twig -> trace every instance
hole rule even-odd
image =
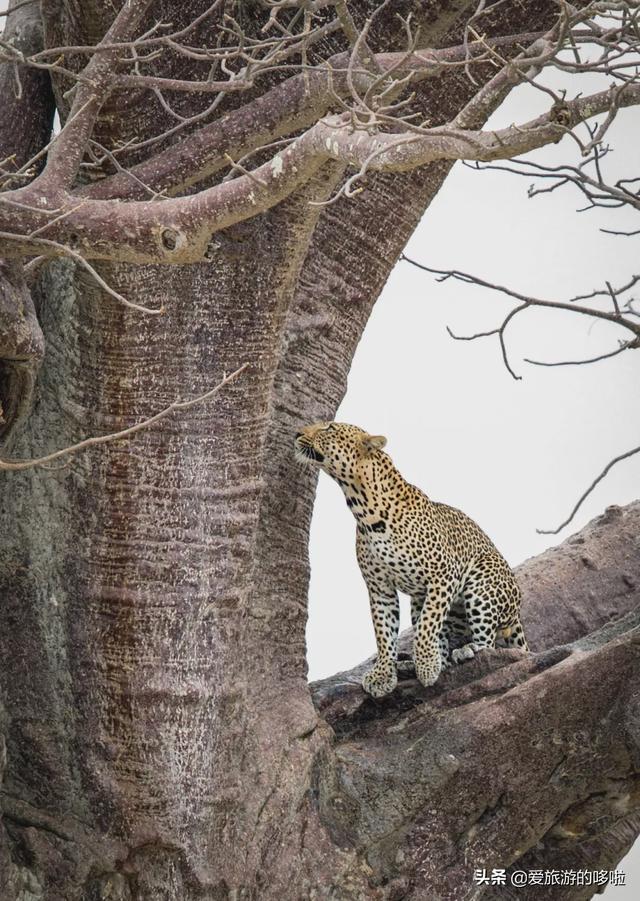
[[[0,11],[0,18],[6,17],[10,15],[17,10],[33,3],[39,2],[39,0],[22,0],[13,4],[10,9]]]
[[[449,328],[448,333],[456,340],[473,340],[494,335],[498,336],[505,365],[508,371],[514,379],[519,379],[509,363],[504,337],[505,330],[510,321],[519,313],[526,309],[535,307],[568,311],[606,321],[619,325],[632,333],[634,337],[624,345],[624,349],[638,348],[640,341],[640,326],[629,318],[629,310],[625,318],[618,304],[614,313],[600,310],[596,308],[576,304],[575,301],[584,297],[575,297],[570,302],[554,301],[528,296],[514,290],[467,273],[456,270],[439,270],[413,260],[403,253],[399,258],[413,266],[436,276],[438,281],[444,281],[450,278],[497,292],[518,301],[518,305],[507,314],[500,326],[489,331],[481,332],[466,336],[455,335]],[[615,296],[626,290],[638,280],[635,276],[629,284],[616,292],[609,284],[606,295]],[[606,292],[593,292],[590,297]],[[541,365],[563,365],[561,364],[537,364]],[[526,360],[532,364],[537,361]]]
[[[567,519],[556,528],[550,530],[536,529],[537,534],[552,535],[557,534],[570,523],[586,498],[591,494],[594,489],[605,477],[614,465],[639,453],[640,453],[640,445],[627,452],[612,459],[597,477],[593,481],[579,499]]]
[[[629,349],[637,349],[640,345],[640,340],[637,339],[632,341],[622,343],[617,349],[588,359],[550,362],[535,360],[524,357],[524,361],[530,364],[545,367],[554,367],[576,365],[586,365],[614,357],[624,352]]]
[[[205,401],[217,394],[222,388],[242,373],[249,366],[247,361],[231,374],[225,377],[214,387],[203,394],[186,401],[175,401],[158,413],[128,428],[101,436],[94,436],[42,457],[29,460],[12,460],[0,459],[0,470],[16,471],[23,470],[49,463],[58,458],[75,453],[84,449],[124,438],[144,429],[169,416],[175,412],[185,410]]]
[[[86,270],[106,293],[127,307],[151,315],[162,315],[165,310],[164,305],[157,309],[153,309],[130,301],[112,288],[108,284],[88,262],[83,256],[67,246],[56,241],[32,236],[23,237],[0,231],[0,240],[19,241],[24,241],[32,245],[45,247],[55,250],[57,254],[70,257]]]

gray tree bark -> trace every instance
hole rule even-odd
[[[300,422],[332,418],[344,392],[350,363],[371,308],[401,250],[448,173],[449,163],[432,164],[409,174],[372,175],[360,197],[324,208],[308,204],[331,193],[343,171],[329,162],[303,190],[259,217],[220,233],[211,261],[179,267],[104,263],[100,274],[131,301],[167,308],[163,317],[140,317],[113,302],[74,263],[57,261],[44,267],[31,292],[47,347],[30,417],[10,447],[14,456],[37,456],[90,435],[113,431],[153,414],[177,398],[197,395],[246,361],[249,376],[232,384],[214,401],[160,427],[74,458],[62,466],[3,475],[0,533],[3,775],[0,868],[1,901],[158,901],[255,898],[471,898],[473,867],[528,861],[531,854],[593,853],[589,860],[617,860],[638,827],[633,788],[638,768],[636,632],[631,619],[575,647],[565,644],[637,604],[638,554],[621,568],[619,546],[638,511],[634,507],[603,525],[592,549],[558,551],[567,573],[540,562],[551,589],[530,602],[537,623],[556,621],[530,657],[516,659],[506,651],[483,655],[426,692],[409,681],[390,700],[374,705],[355,687],[333,681],[308,690],[304,638],[308,576],[307,539],[315,486],[310,474],[294,468],[290,440]],[[46,45],[96,42],[114,15],[109,5],[44,3]],[[103,108],[97,134],[103,145],[154,134],[167,124],[162,110],[134,92]],[[472,96],[469,81],[451,75],[420,89],[421,106],[434,122],[450,119]],[[553,11],[550,3],[510,7],[495,23],[501,34],[544,27]],[[423,4],[424,23],[444,45],[456,39],[455,18],[468,3]],[[574,809],[587,830],[565,847],[550,834]],[[29,316],[28,360],[39,358],[38,327]],[[176,27],[207,4],[171,7]],[[584,839],[594,822],[607,815],[611,827]],[[7,360],[17,345],[15,319],[3,354]],[[65,114],[64,83],[53,79],[59,109]],[[25,397],[15,380],[4,390],[9,399]],[[585,604],[581,584],[596,597]],[[605,804],[610,779],[616,791]],[[575,563],[577,553],[595,564]]]

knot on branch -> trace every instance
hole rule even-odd
[[[10,436],[30,412],[37,372],[44,354],[44,338],[37,319],[32,299],[20,264],[0,261],[0,443],[5,446]]]
[[[187,245],[187,239],[185,235],[182,231],[167,226],[160,231],[160,240],[163,250],[173,253],[182,249]]]
[[[549,113],[549,117],[550,121],[555,123],[564,127],[571,127],[573,118],[571,109],[567,102],[563,100],[558,100],[553,105]]]
[[[161,237],[162,243],[165,248],[169,250],[175,250],[178,245],[180,236],[179,233],[172,229],[168,228],[162,232]]]

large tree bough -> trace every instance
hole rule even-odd
[[[389,698],[377,702],[365,696],[357,684],[366,664],[312,685],[316,707],[336,733],[331,758],[318,773],[318,801],[322,817],[337,842],[356,848],[371,868],[383,898],[465,899],[492,896],[496,889],[474,883],[474,869],[533,869],[612,869],[632,845],[640,826],[640,502],[623,509],[614,507],[563,544],[521,565],[518,574],[525,591],[524,616],[534,653],[509,650],[485,651],[469,663],[447,671],[432,689],[406,678]],[[591,897],[594,887],[534,886],[512,889],[507,897],[581,899]]]

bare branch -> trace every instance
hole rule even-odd
[[[608,284],[607,294],[616,299],[614,313],[576,304],[577,297],[565,302],[548,300],[526,295],[509,288],[461,271],[435,269],[410,258],[403,253],[400,258],[417,268],[437,276],[437,281],[444,281],[451,278],[500,293],[519,302],[517,306],[508,313],[500,326],[491,330],[466,336],[456,335],[448,328],[449,335],[456,340],[474,340],[479,338],[497,335],[499,339],[503,358],[506,368],[514,379],[519,379],[509,363],[504,337],[506,327],[518,313],[534,307],[567,311],[614,323],[630,331],[634,337],[613,353],[592,360],[576,361],[576,364],[594,362],[607,356],[612,356],[624,350],[637,349],[640,345],[640,324],[629,318],[630,313],[627,308],[624,316],[616,298],[636,282],[636,277],[620,289],[615,289]],[[546,364],[531,360],[525,361],[539,365],[571,365],[571,362]],[[606,292],[594,292],[587,297],[592,297]]]
[[[346,3],[270,5],[270,37],[250,40],[236,20],[227,13],[217,31],[225,40],[205,52],[226,78],[176,79],[143,72],[146,57],[155,59],[168,48],[190,55],[198,50],[183,43],[184,31],[166,35],[168,26],[160,21],[138,38],[134,33],[150,0],[132,0],[124,6],[81,74],[84,82],[76,86],[71,114],[60,134],[49,144],[45,169],[35,181],[10,193],[25,209],[10,214],[0,204],[0,231],[15,235],[5,252],[13,256],[41,254],[30,238],[46,228],[48,238],[85,258],[180,264],[208,258],[213,233],[268,210],[306,183],[331,159],[354,169],[336,196],[356,196],[368,171],[403,172],[440,160],[490,161],[510,158],[561,139],[580,123],[604,111],[606,121],[589,133],[588,148],[598,166],[601,138],[620,107],[640,104],[640,83],[630,79],[603,92],[566,101],[551,91],[552,108],[530,122],[490,132],[475,127],[514,84],[530,80],[572,40],[575,47],[583,37],[576,24],[609,48],[610,30],[592,21],[595,11],[603,15],[614,8],[597,3],[578,10],[561,3],[557,23],[544,35],[516,35],[487,40],[471,25],[462,46],[436,51],[419,51],[409,20],[403,21],[407,50],[373,54],[366,43],[370,20],[358,33]],[[72,183],[91,145],[91,136],[100,107],[110,91],[123,85],[151,87],[177,124],[144,141],[101,151],[118,172],[104,183],[73,190]],[[469,72],[476,63],[501,67],[454,121],[433,127],[415,120],[410,89],[415,82],[463,64]],[[228,92],[250,88],[258,75],[290,67],[297,74],[177,145],[129,171],[119,161],[123,155],[171,138],[183,127],[192,127],[213,114]],[[311,19],[320,9],[334,8],[334,22],[352,38],[352,51],[311,68],[305,65],[307,50],[325,26],[312,27]],[[173,112],[164,91],[214,92],[215,98],[208,108],[189,117]],[[231,165],[229,176],[200,192],[156,202],[167,191],[182,187]],[[244,163],[251,155],[288,137],[291,143],[251,171]],[[636,191],[621,183],[614,188],[620,200],[637,201]],[[116,236],[111,196],[137,198],[118,205]],[[499,47],[524,47],[512,61]],[[485,13],[481,2],[473,19],[476,25]],[[218,7],[214,2],[202,17]],[[123,46],[131,56],[122,58]]]
[[[447,332],[453,339],[461,341],[469,341],[484,337],[498,335],[503,360],[505,367],[514,380],[521,380],[522,377],[516,374],[511,365],[508,356],[505,340],[505,331],[507,326],[514,317],[528,306],[527,304],[522,304],[509,312],[499,327],[486,332],[478,332],[474,334],[466,336],[456,335],[447,325]]]
[[[245,363],[229,375],[224,377],[215,387],[196,397],[185,401],[175,401],[155,415],[125,429],[105,435],[91,437],[65,448],[39,458],[28,460],[12,460],[0,459],[0,470],[15,471],[20,471],[44,465],[65,456],[76,453],[87,448],[128,437],[166,418],[176,412],[186,410],[209,399],[214,396],[225,386],[237,377],[248,367],[249,363]]]
[[[174,192],[180,188],[189,186],[224,168],[224,152],[234,158],[259,149],[272,141],[310,127],[334,107],[338,98],[348,98],[350,91],[347,81],[349,54],[344,53],[333,56],[322,65],[291,77],[259,97],[190,135],[187,139],[129,170],[153,189]],[[464,47],[451,47],[441,50],[417,51],[413,54],[393,52],[376,54],[375,65],[386,77],[400,79],[411,76],[412,83],[441,74],[449,68],[464,64]],[[82,190],[86,196],[105,199],[112,197],[139,199],[145,194],[137,194],[124,177],[113,176]],[[492,45],[508,46],[517,43],[529,43],[539,37],[539,33],[510,35],[494,39]],[[474,62],[483,62],[484,49],[472,44]],[[368,71],[352,73],[367,79],[366,90],[375,86]],[[191,117],[190,124],[196,123],[199,117]],[[176,134],[173,129],[164,136]]]
[[[7,17],[12,13],[23,7],[33,4],[38,3],[40,0],[18,0],[18,2],[14,2],[11,6],[11,8],[6,10],[0,11],[0,18]]]
[[[640,234],[640,229],[635,230],[631,231],[624,231],[602,228],[599,230],[604,233],[613,235],[618,236],[631,237],[636,236]]]
[[[538,366],[549,367],[553,367],[575,365],[585,365],[597,362],[614,357],[629,349],[638,349],[640,346],[640,339],[635,339],[631,341],[621,343],[619,347],[612,351],[591,358],[579,360],[547,362],[525,358],[525,362]]]
[[[537,529],[537,534],[556,535],[571,522],[583,503],[596,487],[616,464],[637,454],[640,453],[640,445],[612,459],[601,472],[593,481],[579,499],[570,514],[568,518],[555,529],[547,530]]]
[[[94,54],[83,72],[84,83],[79,85],[74,97],[69,119],[49,149],[46,166],[38,180],[62,189],[70,185],[77,172],[100,109],[108,93],[112,67],[117,59],[117,50],[109,50],[102,54]],[[116,17],[101,43],[115,43],[121,37],[129,35],[135,30],[153,0],[127,0]]]
[[[213,233],[274,206],[304,183],[329,159],[357,166],[359,170],[404,171],[441,159],[504,159],[558,139],[567,129],[555,122],[550,112],[522,126],[514,126],[494,132],[470,131],[448,127],[435,127],[420,135],[412,133],[369,135],[365,129],[354,130],[347,114],[326,117],[256,170],[188,197],[168,200],[161,204],[146,201],[120,204],[118,208],[118,242],[106,240],[105,235],[113,207],[111,201],[86,201],[53,229],[54,239],[65,245],[73,240],[86,257],[129,260],[135,262],[161,261],[167,263],[182,263],[203,259]],[[571,119],[590,116],[607,107],[611,92],[605,91],[585,98],[578,98],[567,105]],[[0,225],[6,233],[11,226],[17,233],[22,223],[24,242],[21,252],[32,253],[27,235],[42,224],[36,215],[12,216],[10,227],[0,206]],[[620,105],[640,102],[640,85],[629,85],[618,99]],[[15,192],[14,196],[19,200],[33,198],[41,188],[39,178],[34,184]],[[65,207],[78,202],[71,193],[64,202]]]
[[[554,109],[524,124],[495,131],[480,131],[457,129],[448,125],[432,128],[423,136],[408,133],[400,136],[396,134],[380,134],[369,138],[358,132],[356,137],[345,134],[336,134],[337,123],[328,122],[321,136],[332,141],[331,157],[353,165],[362,165],[374,151],[378,153],[374,168],[383,171],[406,171],[439,159],[461,159],[485,161],[510,158],[558,141],[568,132],[569,128],[609,108],[612,93],[608,90],[585,97],[579,97],[565,105],[565,123],[556,122]],[[640,84],[625,85],[625,93],[616,99],[620,106],[640,105]]]
[[[590,139],[583,147],[590,148],[587,156],[577,165],[564,164],[555,166],[545,165],[533,160],[513,160],[507,165],[467,163],[467,165],[480,170],[490,169],[538,179],[545,187],[533,183],[528,190],[528,196],[532,198],[544,194],[552,193],[565,185],[572,185],[579,190],[589,203],[578,211],[600,208],[609,209],[631,208],[640,212],[640,192],[629,187],[637,180],[621,178],[612,183],[606,179],[603,170],[603,160],[607,159],[611,151],[610,147],[594,143],[597,126],[591,127],[588,122],[584,124]],[[634,234],[611,229],[600,229],[611,234]],[[593,174],[588,170],[593,169]]]

